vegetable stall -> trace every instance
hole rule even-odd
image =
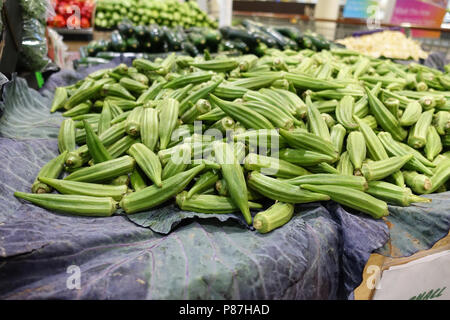
[[[446,235],[450,227],[449,197],[450,155],[450,73],[417,63],[401,64],[331,44],[315,34],[301,35],[294,28],[270,27],[246,20],[245,28],[193,29],[188,20],[183,27],[221,37],[220,41],[241,42],[250,49],[231,54],[222,47],[212,55],[209,48],[192,52],[168,49],[165,55],[157,58],[115,56],[103,64],[54,73],[39,91],[29,88],[22,78],[15,76],[3,88],[0,124],[0,176],[2,180],[0,211],[0,298],[14,299],[351,299],[353,290],[360,284],[363,267],[372,251],[392,256],[405,256],[427,248]],[[118,30],[112,32],[110,43],[91,45],[96,54],[130,45],[118,39],[128,32],[152,32],[152,25],[139,29],[140,23],[153,23],[151,10],[140,14],[131,25],[117,19]],[[82,276],[81,290],[71,290],[66,283],[68,266],[79,266]],[[168,22],[168,27],[153,27],[167,34],[179,27]],[[103,12],[121,11],[120,4],[96,9]]]

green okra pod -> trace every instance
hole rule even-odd
[[[165,165],[162,171],[162,180],[166,180],[172,176],[186,170],[187,166],[191,163],[191,147],[187,145],[180,145],[177,152],[174,153]]]
[[[335,159],[339,158],[334,146],[331,141],[331,136],[329,141],[315,134],[307,132],[305,129],[299,129],[288,131],[280,128],[279,132],[286,140],[291,147],[298,149],[304,148],[325,154]]]
[[[165,202],[183,190],[190,182],[193,178],[203,170],[205,166],[202,164],[189,170],[177,174],[165,180],[161,188],[155,185],[150,186],[136,192],[131,193],[123,197],[120,203],[121,208],[128,214],[130,214],[149,209]]]
[[[136,137],[140,135],[141,124],[144,108],[142,107],[135,107],[130,113],[125,121],[125,132],[129,135]]]
[[[247,181],[250,188],[270,199],[290,203],[305,203],[319,201],[325,201],[330,199],[329,196],[313,192],[307,190],[280,180],[266,176],[256,171],[252,171],[248,176]]]
[[[67,89],[64,87],[57,87],[55,90],[55,92],[50,111],[52,113],[63,108],[65,103],[68,98],[68,96]]]
[[[161,110],[159,113],[159,149],[162,150],[166,149],[170,141],[173,131],[177,125],[179,112],[180,103],[174,99],[168,98],[161,101]]]
[[[353,165],[354,169],[358,170],[361,169],[363,161],[366,159],[366,144],[364,136],[361,132],[357,131],[353,131],[348,134],[347,140],[347,144],[346,149]]]
[[[65,180],[69,180],[85,182],[102,182],[107,181],[118,176],[131,172],[134,168],[135,164],[135,160],[128,156],[124,156],[119,158],[102,162],[89,167],[82,168],[72,173],[64,178]]]
[[[408,145],[416,149],[422,148],[427,143],[427,137],[428,127],[431,126],[432,121],[433,117],[434,109],[432,109],[422,113],[417,121],[411,128],[409,132],[408,139],[407,141]]]
[[[82,195],[96,197],[110,197],[117,201],[121,200],[121,198],[128,192],[128,188],[125,184],[115,186],[74,181],[54,179],[50,178],[40,177],[39,180],[44,183],[50,186],[62,194]]]
[[[142,112],[142,116],[141,120],[140,131],[141,139],[143,144],[153,151],[155,148],[159,140],[159,118],[158,111],[152,108],[144,108]]]
[[[332,127],[331,126],[330,133],[331,141],[335,149],[338,153],[339,154],[341,154],[343,146],[344,139],[347,133],[345,128],[340,124],[337,124]]]
[[[231,198],[222,196],[202,194],[196,194],[189,198],[187,196],[187,192],[183,191],[176,196],[176,202],[180,209],[186,211],[205,213],[223,214],[230,213],[239,212],[239,207],[233,202]],[[261,209],[263,205],[249,201],[248,204],[250,208]]]
[[[215,157],[217,163],[221,165],[221,170],[223,178],[225,179],[229,188],[230,195],[235,204],[238,206],[248,224],[251,224],[252,218],[249,209],[247,187],[242,169],[237,158],[235,157],[233,148],[227,143],[216,141],[218,142],[213,142],[213,149]]]
[[[402,171],[405,181],[406,185],[414,191],[415,193],[420,194],[424,194],[428,193],[428,191],[432,189],[433,185],[431,179],[427,176],[423,174],[419,174],[418,172],[414,171]]]
[[[98,163],[113,159],[109,153],[106,148],[103,144],[100,139],[95,133],[89,123],[84,119],[84,124],[86,132],[86,144],[88,147],[89,153],[92,158],[94,163]]]
[[[162,168],[161,163],[158,156],[151,150],[141,143],[136,143],[131,146],[127,152],[135,159],[138,166],[155,185],[159,187],[163,186],[161,177],[162,175]]]
[[[111,127],[111,122],[113,118],[110,105],[109,102],[105,101],[103,105],[98,124],[98,135],[100,135]]]
[[[139,168],[135,168],[133,172],[130,175],[130,184],[134,191],[139,191],[147,187],[148,186],[144,178],[144,176],[141,172]]]
[[[406,155],[393,157],[387,159],[376,161],[367,162],[362,166],[361,171],[362,175],[369,181],[376,180],[380,180],[398,171],[409,161],[414,157],[411,153]]]
[[[284,178],[288,178],[310,174],[309,171],[301,167],[280,159],[260,155],[253,153],[249,153],[244,160],[244,169],[251,171],[259,171],[265,174],[278,177]]]
[[[291,220],[294,212],[294,206],[289,203],[277,202],[266,210],[258,212],[255,216],[253,221],[253,225],[256,230],[260,233],[266,233],[271,231],[284,225]]]
[[[111,197],[96,197],[77,195],[42,194],[29,194],[21,192],[15,192],[14,195],[19,198],[26,200],[43,208],[60,212],[68,213],[76,215],[101,217],[110,216],[116,211],[117,202]]]
[[[214,186],[216,182],[217,182],[219,178],[218,173],[214,170],[209,170],[204,173],[197,179],[195,183],[189,191],[186,196],[187,198],[191,198],[194,194],[201,193],[206,190]]]
[[[285,180],[283,181],[298,186],[303,184],[322,185],[335,185],[347,187],[352,188],[363,191],[367,190],[368,186],[367,181],[364,177],[360,176],[347,175],[339,174],[331,174],[324,173],[320,174],[315,174],[305,175]]]
[[[60,153],[63,153],[65,151],[70,151],[68,152],[75,150],[76,146],[75,127],[74,121],[73,120],[69,118],[62,121],[59,131],[58,138],[58,148]]]
[[[352,163],[350,159],[349,153],[346,151],[340,155],[340,158],[337,164],[336,168],[339,173],[343,175],[353,176],[354,172],[354,168]]]
[[[65,159],[67,155],[68,151],[64,151],[64,152],[54,158],[45,164],[40,170],[31,188],[33,193],[48,193],[52,191],[52,187],[40,181],[39,178],[43,177],[50,178],[58,178],[62,172],[64,168]]]
[[[327,195],[335,202],[370,215],[375,218],[378,219],[389,214],[387,203],[372,196],[364,192],[351,188],[333,185],[320,185],[304,184],[299,187],[320,194]]]
[[[368,188],[366,192],[371,195],[390,204],[395,205],[404,206],[408,206],[412,203],[422,202],[425,203],[431,202],[431,199],[426,198],[414,195],[409,188],[400,187],[394,184],[389,183],[384,181],[370,181],[368,184]]]

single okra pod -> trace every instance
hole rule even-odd
[[[125,154],[133,144],[141,142],[139,138],[137,138],[127,135],[118,140],[114,143],[106,148],[112,159],[113,159],[117,158]]]
[[[144,108],[142,107],[135,107],[130,113],[125,121],[125,132],[129,135],[136,137],[140,135],[141,120],[143,115]]]
[[[334,185],[347,187],[352,188],[363,191],[367,190],[368,186],[367,181],[364,177],[360,176],[347,175],[341,174],[330,174],[325,173],[321,174],[315,174],[305,175],[289,179],[283,181],[298,186],[303,184],[322,185]]]
[[[405,181],[406,185],[413,190],[413,192],[417,193],[418,194],[424,194],[428,193],[429,190],[431,190],[433,185],[431,179],[427,176],[423,174],[420,174],[415,171],[402,171]]]
[[[280,180],[265,176],[259,172],[253,171],[248,176],[247,181],[250,188],[270,199],[290,203],[305,203],[319,201],[325,201],[330,199],[329,196],[317,193],[311,192],[307,190]]]
[[[265,174],[278,177],[285,178],[290,178],[310,174],[306,169],[283,160],[271,157],[260,155],[253,153],[249,153],[244,160],[244,169],[251,171],[259,171]]]
[[[115,84],[107,84],[103,86],[102,90],[102,94],[105,96],[112,96],[122,98],[122,99],[136,101],[136,98],[126,89],[118,83],[113,83]]]
[[[354,168],[347,151],[344,151],[340,156],[340,158],[337,164],[336,168],[339,173],[343,175],[353,176],[354,172]]]
[[[271,231],[284,225],[291,220],[294,212],[294,206],[289,203],[277,202],[270,207],[266,210],[258,212],[255,216],[253,221],[253,225],[256,230],[260,233],[266,233]]]
[[[388,208],[386,202],[375,198],[367,193],[351,188],[333,185],[318,185],[304,184],[299,187],[321,194],[327,195],[335,202],[370,215],[375,218],[378,219],[389,214]]]
[[[215,189],[220,196],[229,197],[229,192],[227,184],[225,179],[219,179],[215,184]]]
[[[143,83],[127,77],[124,77],[120,79],[119,84],[124,88],[130,92],[138,93],[139,94],[146,90],[148,87],[147,85],[143,84]]]
[[[391,133],[394,139],[401,141],[405,139],[408,133],[406,130],[401,127],[397,119],[369,89],[365,87],[366,92],[368,96],[369,104],[371,113],[375,116],[378,124],[386,131]]]
[[[214,186],[215,184],[218,180],[219,179],[218,174],[215,170],[209,170],[204,173],[200,176],[192,187],[189,191],[186,196],[188,198],[192,197],[194,194],[201,193],[206,190]]]
[[[279,132],[286,140],[291,147],[298,149],[303,148],[311,150],[325,154],[330,156],[337,160],[338,156],[337,152],[334,146],[331,141],[331,136],[329,141],[322,138],[322,137],[312,133],[310,133],[303,129],[300,129],[288,131],[280,128]]]
[[[429,126],[428,129],[426,139],[427,141],[424,148],[425,154],[428,160],[431,161],[443,150],[441,139],[435,127],[433,126]]]
[[[103,105],[102,111],[99,119],[98,126],[98,134],[100,135],[105,131],[111,127],[111,121],[113,117],[111,109],[109,102],[105,101]]]
[[[331,142],[331,138],[329,130],[327,124],[321,116],[318,110],[313,104],[309,95],[307,95],[305,100],[308,107],[308,111],[307,115],[308,119],[308,124],[311,132],[326,141]]]
[[[145,180],[144,176],[141,172],[139,168],[135,168],[133,172],[130,175],[130,184],[134,191],[139,191],[147,187],[148,186]]]
[[[147,176],[150,180],[154,182],[156,186],[161,187],[162,185],[162,168],[161,163],[158,156],[151,150],[141,143],[136,143],[131,146],[127,152],[135,159],[139,167]]]
[[[99,184],[65,180],[54,179],[50,178],[40,177],[39,180],[44,183],[52,187],[56,190],[62,194],[82,195],[96,197],[110,197],[117,201],[120,201],[124,195],[128,192],[128,188],[125,184],[113,186],[104,184]]]
[[[86,133],[86,145],[88,146],[89,152],[92,158],[94,163],[98,163],[113,159],[97,135],[93,130],[89,123],[84,120],[84,122]]]
[[[76,146],[75,129],[75,124],[73,120],[69,118],[62,121],[59,132],[58,137],[58,148],[60,153],[63,153],[65,151],[70,151],[68,152],[75,150]]]
[[[152,152],[155,148],[159,140],[159,116],[158,111],[152,108],[143,108],[140,129],[140,134],[142,142],[145,146],[147,146]]]
[[[31,188],[33,193],[49,193],[52,191],[52,187],[40,181],[39,178],[43,177],[50,178],[58,178],[62,172],[64,168],[64,164],[68,151],[65,151],[59,155],[48,162],[41,168]]]
[[[400,156],[409,154],[412,149],[413,148],[406,149],[401,147],[401,143],[394,140],[390,134],[386,132],[378,132],[378,137],[381,142],[386,149],[390,156]],[[409,161],[405,165],[405,169],[418,171],[424,173],[428,175],[432,175],[431,169],[426,166],[418,159],[417,155],[413,153],[414,157]]]
[[[223,178],[225,179],[229,187],[230,196],[241,211],[247,223],[251,225],[252,219],[249,209],[248,202],[247,186],[245,180],[243,172],[238,160],[235,156],[233,148],[227,143],[216,141],[218,142],[213,142],[213,148],[216,162],[221,165],[221,170]]]
[[[341,124],[337,124],[332,127],[331,128],[330,133],[331,141],[334,146],[336,151],[340,154],[341,154],[343,145],[344,139],[347,133],[345,128]]]
[[[449,133],[450,133],[450,112],[446,111],[438,111],[433,117],[433,124],[435,127],[439,135],[445,135]]]
[[[355,170],[360,170],[363,162],[366,158],[366,144],[364,136],[361,132],[357,131],[353,131],[348,134],[347,140],[347,144],[346,149]]]
[[[64,87],[57,87],[55,90],[55,92],[50,111],[52,113],[58,110],[63,108],[65,103],[68,98],[68,96],[67,89]]]
[[[421,104],[416,101],[411,101],[413,102],[409,102],[405,108],[403,113],[399,121],[400,125],[405,126],[410,126],[417,122],[420,117],[422,113],[422,108]]]
[[[202,164],[187,171],[182,172],[165,180],[161,188],[155,185],[150,186],[143,189],[124,196],[120,203],[121,209],[122,207],[127,214],[130,214],[146,210],[163,203],[168,200],[181,191],[189,184],[192,179],[204,169],[204,165]]]
[[[239,212],[239,207],[233,202],[231,198],[222,196],[202,194],[196,194],[189,198],[187,196],[187,191],[183,191],[176,196],[176,202],[180,209],[186,211],[205,213],[224,214],[228,213]],[[261,209],[263,205],[249,201],[248,204],[250,208]]]
[[[440,163],[437,166],[435,170],[433,175],[430,178],[432,186],[430,190],[427,190],[426,194],[427,193],[431,193],[436,191],[443,185],[447,182],[450,177],[450,160],[445,159]]]
[[[335,111],[336,115],[337,121],[341,124],[347,129],[350,130],[354,130],[358,128],[358,124],[353,118],[354,113],[355,101],[353,97],[351,96],[344,96],[340,101],[337,106]]]
[[[201,115],[211,111],[211,105],[208,100],[203,99],[199,99],[196,103],[181,116],[181,121],[184,123],[193,123],[199,115]]]
[[[172,176],[186,170],[187,166],[191,163],[191,147],[186,145],[180,145],[177,152],[174,153],[169,160],[165,165],[162,171],[162,180],[166,180]]]
[[[368,184],[368,188],[366,192],[371,195],[378,199],[385,201],[390,204],[394,205],[403,206],[408,206],[412,203],[422,202],[425,203],[431,202],[431,199],[426,198],[414,195],[409,188],[400,187],[394,184],[389,183],[384,181],[370,181]]]
[[[26,200],[43,208],[60,212],[68,213],[76,215],[101,217],[104,216],[111,216],[116,210],[117,203],[112,197],[95,197],[79,195],[40,194],[29,194],[21,192],[15,192],[14,195],[19,198]]]
[[[280,150],[276,153],[271,156],[275,157],[279,157],[281,159],[300,166],[311,166],[316,165],[323,162],[329,162],[327,163],[335,162],[336,158],[325,154],[314,151],[303,149],[298,148],[294,149],[289,148],[285,148]]]
[[[210,100],[222,110],[226,114],[236,120],[240,122],[243,126],[247,128],[258,129],[274,129],[274,127],[270,121],[266,118],[257,112],[248,107],[244,106],[243,104],[222,100],[211,94],[210,95]]]
[[[177,125],[179,110],[180,103],[174,99],[168,98],[161,101],[161,110],[159,113],[159,143],[160,141],[159,149],[162,150],[166,149],[170,141],[173,131]]]
[[[365,163],[362,167],[361,172],[364,177],[369,181],[376,180],[380,180],[398,171],[409,161],[413,158],[413,154],[406,154],[408,155],[399,156],[377,161],[373,161]]]
[[[426,144],[427,140],[427,136],[428,128],[431,125],[433,117],[434,109],[432,109],[422,113],[416,123],[411,128],[409,132],[408,140],[407,141],[408,145],[416,149],[422,148]]]
[[[135,160],[128,156],[124,156],[119,158],[107,161],[88,167],[80,169],[72,173],[64,178],[65,180],[69,180],[87,182],[103,182],[121,175],[131,172],[134,168],[135,164]]]
[[[206,132],[210,129],[215,129],[219,130],[222,134],[226,134],[227,131],[233,130],[235,126],[235,122],[231,117],[225,116],[223,118],[219,120],[212,124]]]
[[[88,100],[89,101],[83,102],[72,108],[62,114],[63,117],[72,117],[72,120],[74,120],[73,117],[83,115],[89,113],[91,109],[92,103],[92,102]]]
[[[282,112],[279,112],[279,109],[274,108],[273,106],[263,101],[250,101],[243,103],[244,106],[255,111],[270,121],[275,127],[287,129],[291,128],[294,124],[294,120],[292,115],[288,115]]]

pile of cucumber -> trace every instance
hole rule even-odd
[[[162,60],[135,59],[131,66],[121,64],[113,68],[95,71],[77,83],[56,89],[51,112],[61,110],[65,119],[61,124],[58,140],[60,154],[42,168],[31,188],[31,193],[15,192],[16,196],[51,210],[89,216],[112,216],[120,207],[127,215],[145,211],[174,200],[181,209],[187,211],[222,214],[241,212],[246,222],[263,234],[284,225],[291,219],[296,204],[332,200],[351,210],[364,213],[378,219],[389,214],[388,205],[407,206],[417,202],[428,203],[431,199],[422,195],[446,191],[450,186],[450,74],[417,64],[401,65],[388,60],[374,59],[346,49],[333,49],[320,51],[267,48],[263,57],[250,54],[234,57],[222,55],[212,58],[208,55],[194,57],[172,53]],[[253,218],[250,209],[259,211]]]
[[[243,19],[242,25],[222,27],[220,30],[225,41],[222,43],[221,50],[226,51],[236,50],[242,53],[252,53],[260,56],[264,55],[264,48],[291,49],[295,50],[302,49],[310,49],[316,51],[330,48],[331,42],[327,40],[321,35],[310,31],[302,32],[298,27],[290,25],[274,26],[264,24],[247,19]]]
[[[98,0],[96,8],[95,27],[101,29],[114,29],[126,17],[136,25],[144,25],[157,24],[171,27],[180,26],[188,28],[193,26],[217,28],[217,22],[200,9],[196,1],[191,0],[184,2],[175,0]]]
[[[221,33],[216,29],[201,27],[197,27],[183,28],[179,26],[171,28],[166,26],[160,26],[156,24],[146,25],[133,25],[130,21],[124,20],[118,26],[118,28],[111,33],[110,39],[106,40],[91,41],[87,46],[83,48],[85,56],[104,58],[115,57],[110,52],[122,53],[127,52],[152,53],[160,53],[178,51],[183,51],[187,54],[195,56],[207,49],[212,53],[217,52],[220,43],[222,39]]]
[[[179,51],[194,57],[203,53],[206,49],[210,53],[222,52],[242,54],[254,54],[258,56],[263,56],[266,48],[291,49],[295,50],[307,48],[316,51],[330,48],[331,43],[320,35],[309,32],[302,33],[296,26],[271,26],[258,23],[245,19],[242,26],[223,27],[218,30],[204,27],[195,27],[183,28],[179,26],[172,28],[155,24],[145,25],[135,25],[129,20],[123,20],[111,34],[110,39],[106,40],[91,41],[87,46],[80,49],[83,57],[92,57],[109,60],[125,52],[144,53],[165,53],[175,51]],[[91,59],[93,63],[97,62]]]

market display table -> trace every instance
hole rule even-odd
[[[211,215],[180,211],[173,205],[167,205],[155,210],[128,216],[122,213],[108,218],[78,217],[53,213],[17,199],[12,195],[14,191],[28,191],[39,169],[57,154],[57,133],[62,118],[59,113],[49,114],[49,108],[54,87],[76,82],[94,69],[79,72],[63,71],[52,76],[41,93],[28,88],[23,79],[16,79],[5,85],[0,123],[0,253],[0,299],[35,299],[40,298],[75,299],[347,299],[361,282],[364,265],[373,251],[388,255],[388,245],[396,248],[396,255],[409,255],[419,250],[428,248],[447,234],[450,226],[450,192],[428,195],[434,200],[430,205],[422,203],[405,208],[390,207],[390,216],[385,220],[376,220],[366,215],[348,211],[332,201],[297,206],[293,219],[283,227],[263,236],[246,228],[238,215]]]

